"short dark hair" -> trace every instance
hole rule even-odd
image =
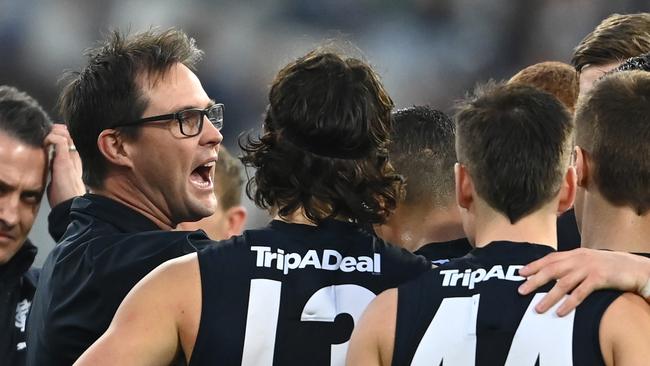
[[[600,65],[618,61],[622,61],[630,57],[636,56],[650,51],[650,13],[638,13],[634,14],[613,14],[605,19],[575,47],[571,62],[579,73],[586,64]]]
[[[30,146],[37,147],[43,147],[44,139],[50,131],[52,127],[52,123],[49,117],[37,101],[26,93],[19,90],[12,86],[2,85],[0,88],[0,130],[12,137]]]
[[[456,161],[455,144],[455,126],[451,118],[442,112],[427,106],[414,106],[409,108],[402,109],[393,113],[393,128],[392,141],[389,146],[389,158],[396,171],[405,178],[405,186],[406,194],[402,202],[408,205],[425,205],[433,207],[445,207],[454,201],[454,178],[453,167]]]
[[[240,161],[233,157],[222,145],[219,149],[218,159],[215,165],[215,189],[219,202],[219,206],[222,210],[226,210],[230,208],[241,204],[241,198],[244,181],[242,174],[243,167]]]
[[[466,165],[473,180],[477,194],[493,208],[507,216],[513,224],[523,217],[533,212],[549,201],[558,193],[569,163],[573,126],[568,112],[555,97],[536,88],[518,84],[502,84],[490,82],[475,89],[475,93],[460,104],[456,118],[456,146],[459,162]]]
[[[325,49],[318,49],[290,63],[279,71],[272,84],[269,94],[269,102],[264,123],[264,134],[258,139],[249,138],[239,142],[244,154],[241,162],[258,170],[247,184],[247,194],[261,208],[277,208],[280,216],[287,216],[302,207],[308,220],[316,222],[329,218],[342,217],[362,223],[383,223],[388,215],[393,211],[401,189],[401,181],[388,162],[387,151],[391,128],[391,111],[393,103],[372,68],[360,59],[343,56]]]
[[[593,181],[602,195],[614,205],[633,207],[640,216],[650,211],[650,144],[650,102],[650,74],[644,71],[627,71],[609,74],[600,80],[580,101],[576,114],[576,143],[590,155],[594,163],[592,171]]]
[[[650,71],[650,52],[649,52],[642,55],[629,58],[616,68],[610,71],[610,73],[622,71],[630,71],[635,70],[646,71],[646,72]]]
[[[118,124],[133,121],[141,117],[149,102],[143,92],[143,82],[153,83],[176,63],[182,63],[192,70],[203,54],[195,45],[195,41],[180,30],[169,29],[164,31],[150,30],[130,36],[114,31],[98,46],[84,52],[89,59],[87,66],[79,72],[68,73],[68,81],[59,98],[60,111],[69,127],[70,133],[82,160],[84,182],[91,187],[101,187],[107,171],[107,163],[97,146],[97,138],[102,131]],[[136,137],[139,130],[135,127],[120,127],[126,136]]]
[[[570,113],[574,112],[579,92],[579,79],[576,71],[572,66],[562,62],[552,61],[547,61],[531,65],[521,70],[510,79],[507,83],[518,83],[536,87],[553,95],[568,109]]]

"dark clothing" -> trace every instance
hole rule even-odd
[[[554,284],[549,283],[528,296],[520,296],[516,290],[525,278],[518,276],[518,270],[526,264],[553,252],[550,246],[500,241],[473,250],[465,257],[454,260],[398,288],[398,307],[394,351],[392,365],[453,365],[470,364],[478,366],[507,365],[562,365],[589,366],[604,365],[599,340],[600,321],[606,309],[622,293],[615,291],[600,291],[592,294],[572,313],[562,318],[556,316],[553,308],[544,314],[537,314],[533,307]]]
[[[572,208],[561,215],[557,221],[557,229],[558,251],[566,251],[578,248],[581,246],[581,237],[578,228],[574,209]]]
[[[26,348],[26,318],[32,302],[38,277],[38,270],[30,269],[38,249],[27,240],[11,259],[0,268],[0,363],[13,366],[20,366],[25,364]]]
[[[70,365],[107,329],[120,303],[132,287],[148,273],[164,261],[193,252],[199,247],[212,243],[203,232],[185,232],[163,231],[141,214],[111,199],[97,195],[87,194],[75,199],[70,210],[71,222],[61,240],[49,255],[44,264],[28,323],[28,365]]]
[[[68,225],[70,224],[70,210],[74,199],[70,199],[52,207],[48,217],[48,229],[49,233],[55,242],[59,242],[66,230]]]
[[[426,259],[386,243],[353,224],[328,219],[317,227],[313,226],[273,221],[265,228],[245,231],[242,236],[232,238],[198,253],[202,287],[202,306],[201,321],[190,365],[231,365],[250,364],[253,359],[257,365],[344,365],[348,341],[355,323],[368,303],[379,293],[431,269],[431,264]]]
[[[430,260],[435,265],[441,265],[448,262],[451,259],[463,257],[473,249],[466,237],[445,242],[436,242],[424,245],[413,253],[415,254],[421,255]]]

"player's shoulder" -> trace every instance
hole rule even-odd
[[[145,276],[141,282],[155,284],[159,287],[169,289],[172,284],[181,288],[186,287],[182,284],[193,282],[198,278],[199,270],[198,258],[197,253],[191,253],[179,257],[168,260],[162,263]]]
[[[386,261],[392,261],[400,263],[405,263],[408,265],[415,265],[426,266],[427,268],[431,268],[431,262],[422,255],[415,254],[405,249],[392,244],[376,237],[372,237],[371,242],[373,251],[382,255]]]
[[[374,252],[375,262],[379,262],[381,267],[381,273],[387,278],[395,279],[393,286],[399,285],[405,282],[416,278],[423,273],[429,272],[432,268],[431,262],[423,256],[414,254],[402,248],[395,246],[380,239],[376,238],[373,242],[371,251]]]
[[[393,323],[397,312],[398,288],[390,288],[385,290],[372,300],[366,309],[364,315],[365,321],[371,324],[379,325],[392,317]],[[392,328],[394,328],[394,324],[392,324]]]
[[[279,230],[274,225],[269,224],[269,225],[257,228],[247,229],[243,231],[241,235],[235,235],[227,239],[221,240],[216,242],[216,245],[210,247],[212,251],[224,251],[241,249],[249,246],[272,243],[275,243],[286,239],[286,234]]]
[[[597,291],[589,296],[581,306],[586,305],[588,306],[596,301],[606,301],[608,304],[605,315],[614,319],[638,319],[638,317],[650,318],[650,305],[643,298],[636,294],[632,293],[622,293],[618,291]]]
[[[404,301],[400,300],[400,303],[407,304],[414,301],[419,301],[424,298],[431,300],[435,298],[450,296],[458,296],[465,295],[471,282],[471,274],[477,270],[483,271],[485,275],[489,268],[485,269],[480,262],[469,254],[465,257],[454,259],[446,263],[439,266],[434,266],[431,270],[425,271],[413,279],[401,284],[398,289],[401,299],[409,299]],[[504,278],[507,274],[507,269],[505,269],[495,276],[501,275]]]
[[[578,306],[577,311],[584,312],[591,312],[596,311],[601,313],[608,309],[622,297],[627,294],[621,291],[615,290],[599,290],[592,293]],[[625,296],[626,299],[629,296]],[[627,302],[624,299],[623,302]]]
[[[279,241],[275,238],[273,233],[268,227],[246,230],[240,235],[233,236],[227,239],[217,241],[205,246],[199,250],[197,252],[199,262],[208,262],[215,263],[225,261],[229,262],[248,261],[252,253],[254,254],[257,247],[261,245],[266,246],[277,246]]]
[[[599,327],[600,348],[606,364],[646,364],[650,351],[647,346],[647,336],[650,332],[650,305],[641,297],[632,293],[625,293],[616,297],[607,308],[602,316]]]
[[[423,272],[412,279],[403,283],[398,286],[398,293],[403,297],[405,296],[410,297],[414,296],[418,298],[430,292],[432,288],[442,287],[443,277],[445,269],[440,267],[436,267]],[[440,294],[439,290],[434,293]]]

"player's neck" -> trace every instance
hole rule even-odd
[[[280,216],[277,212],[273,215],[273,219],[293,224],[299,224],[306,225],[317,226],[315,223],[308,219],[304,213],[302,207],[296,210],[288,215],[284,216]]]
[[[583,247],[640,253],[650,253],[650,213],[640,216],[629,206],[619,207],[614,206],[605,201],[601,196],[590,195],[589,199],[585,201],[582,209],[580,222]]]
[[[459,211],[455,203],[453,206],[444,208],[420,208],[411,206],[399,205],[394,212],[389,218],[386,224],[374,226],[377,234],[385,240],[412,252],[417,250],[427,244],[439,242],[446,242],[462,238],[466,236],[463,230]]]
[[[475,247],[483,247],[495,241],[525,242],[546,245],[556,249],[557,247],[557,230],[556,225],[557,217],[547,206],[518,220],[516,223],[512,224],[506,216],[493,211],[484,215],[476,215],[475,219],[475,232],[474,243]]]

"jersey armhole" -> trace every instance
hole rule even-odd
[[[197,258],[199,265],[199,270],[201,289],[201,313],[199,317],[199,325],[196,338],[194,345],[192,354],[189,359],[188,366],[202,364],[200,353],[195,352],[198,349],[202,349],[208,346],[203,344],[207,341],[205,336],[206,330],[205,328],[209,321],[204,321],[205,310],[209,304],[215,300],[217,289],[216,291],[212,289],[209,292],[204,283],[205,283],[204,279],[214,276],[220,276],[219,266],[215,266],[214,262],[210,263],[212,257],[220,255],[216,247],[208,247],[204,249],[197,251]]]
[[[420,317],[420,312],[422,301],[420,301],[421,293],[423,289],[421,277],[417,280],[412,280],[402,285],[397,288],[397,309],[394,340],[393,345],[393,354],[391,362],[391,366],[397,366],[410,364],[418,346],[418,342],[411,342],[415,339],[419,339],[416,334],[419,332],[423,334],[426,330],[426,326],[422,330],[417,321]],[[410,345],[405,348],[404,345]]]
[[[598,291],[590,295],[576,311],[574,329],[573,347],[574,353],[574,364],[606,365],[603,353],[600,344],[600,329],[602,318],[609,307],[623,292],[606,290],[608,291]],[[590,354],[594,355],[594,359],[581,359]],[[587,338],[585,335],[591,335]]]

